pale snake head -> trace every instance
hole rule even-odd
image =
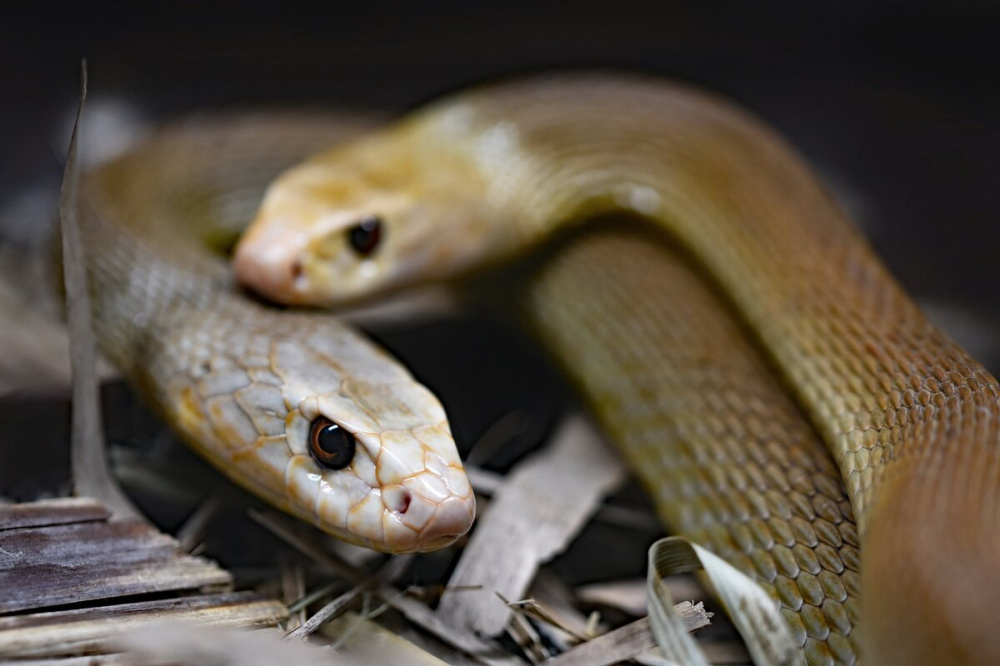
[[[461,464],[444,409],[436,397],[384,352],[327,316],[275,312],[259,307],[255,323],[236,331],[226,329],[229,313],[205,313],[201,325],[215,332],[211,340],[166,352],[185,369],[168,382],[173,415],[194,445],[233,479],[291,513],[346,541],[392,553],[435,550],[446,546],[470,529],[475,513],[475,498]]]

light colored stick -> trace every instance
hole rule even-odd
[[[78,135],[87,92],[87,70],[85,60],[82,64],[81,93],[80,102],[70,143],[60,197],[59,210],[72,380],[71,456],[74,487],[77,494],[96,498],[108,507],[116,518],[145,519],[115,483],[108,468],[104,450],[104,436],[101,421],[95,345],[92,329],[88,285],[77,213],[79,173],[78,160]]]

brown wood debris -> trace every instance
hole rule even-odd
[[[84,655],[111,649],[111,639],[117,633],[167,618],[230,626],[274,626],[288,615],[283,604],[254,593],[233,593],[231,576],[213,563],[181,552],[175,539],[134,520],[110,521],[108,509],[91,499],[83,498],[0,505],[0,659]]]

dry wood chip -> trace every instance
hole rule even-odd
[[[0,530],[58,525],[83,522],[107,520],[111,515],[109,510],[93,498],[80,498],[61,498],[18,504],[10,504],[0,505]]]
[[[594,515],[592,519],[614,526],[641,532],[662,533],[662,526],[653,511],[603,504]],[[465,467],[470,483],[478,496],[485,497],[490,497],[498,491],[505,481],[505,476],[467,463]]]
[[[651,632],[648,619],[643,618],[580,645],[556,657],[545,662],[546,666],[600,666],[614,663],[627,659],[656,645],[655,639]]]
[[[595,637],[589,633],[592,629],[598,634],[604,633],[608,629],[600,624],[592,625],[592,620],[573,604],[574,593],[554,575],[543,568],[530,587],[530,595],[550,618],[556,627],[567,637],[573,637],[573,645],[579,640],[585,640]],[[570,648],[570,642],[562,640],[562,650]]]
[[[245,631],[216,627],[194,626],[179,622],[160,622],[120,635],[117,640],[118,645],[140,659],[143,665],[163,664],[201,666],[205,664],[216,666],[273,666],[277,664],[293,664],[297,666],[329,666],[333,664],[347,666],[360,666],[363,662],[338,655],[329,649],[297,641],[284,641],[278,631]]]
[[[544,663],[548,666],[600,666],[636,657],[656,647],[656,641],[652,633],[648,618],[643,618],[582,644]],[[711,622],[701,603],[682,602],[674,607],[674,611],[678,614],[689,632],[708,626]]]
[[[576,589],[576,596],[581,602],[592,605],[596,604],[616,608],[636,617],[641,617],[647,615],[647,583],[645,579],[634,579],[630,580],[602,582],[582,586]]]
[[[77,655],[114,649],[113,640],[141,627],[165,619],[182,620],[224,626],[273,626],[286,618],[286,609],[279,602],[261,597],[253,593],[227,593],[221,594],[123,604],[103,607],[22,615],[0,618],[0,658]]]
[[[305,595],[305,572],[299,559],[282,558],[285,560],[280,568],[281,578],[281,599],[287,606]],[[304,606],[293,612],[289,607],[289,618],[284,629],[288,632],[294,631],[305,622],[305,610]]]
[[[447,624],[490,636],[500,634],[510,617],[511,610],[496,597],[497,593],[511,599],[522,599],[539,565],[565,549],[598,506],[601,498],[626,478],[623,464],[585,419],[573,416],[563,424],[546,449],[519,464],[494,496],[489,512],[481,518],[448,585],[458,587],[481,585],[482,591],[445,592],[438,610],[438,617]]]
[[[507,634],[518,646],[531,663],[538,664],[548,659],[551,655],[550,651],[543,644],[538,632],[523,614],[515,613],[511,618],[506,627]]]
[[[476,659],[480,663],[492,666],[523,666],[523,662],[511,656],[495,644],[487,640],[482,639],[467,630],[443,622],[430,608],[415,600],[403,596],[392,599],[386,599],[388,603],[401,613],[409,620],[426,631],[433,634],[441,640]],[[384,596],[385,591],[379,591]]]
[[[0,661],[0,666],[145,666],[136,658],[127,654],[115,653],[113,654],[91,655],[87,656],[44,659],[33,659],[10,661]]]
[[[359,585],[339,596],[324,606],[300,626],[287,634],[287,638],[306,639],[326,623],[336,618],[343,613],[360,598],[365,591],[365,587]]]
[[[616,608],[626,613],[639,617],[647,615],[647,580],[637,578],[636,579],[612,581],[589,584],[576,588],[576,597],[580,602]],[[697,600],[708,598],[708,593],[690,576],[674,576],[664,581],[672,598]]]
[[[230,575],[213,563],[180,553],[176,541],[144,523],[129,520],[114,522],[99,521],[4,530],[0,531],[0,612],[22,611],[85,601],[176,590],[225,590],[232,584]]]
[[[743,643],[737,640],[732,641],[718,642],[702,642],[701,646],[706,657],[713,666],[752,666],[752,660]]]
[[[497,492],[504,483],[505,479],[503,475],[478,467],[466,464],[465,469],[470,483],[477,494],[485,496],[491,496]]]
[[[445,662],[397,634],[385,629],[366,617],[353,612],[349,612],[323,626],[319,633],[328,639],[337,641],[337,654],[352,659],[354,663],[365,664],[372,664],[428,666],[447,666]]]

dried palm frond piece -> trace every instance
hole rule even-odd
[[[275,626],[288,613],[282,603],[253,592],[232,592],[232,576],[211,562],[182,553],[176,540],[139,521],[110,521],[111,510],[89,497],[0,505],[0,616],[0,659],[53,658],[110,651],[115,635],[167,618],[233,626]]]
[[[662,654],[669,661],[692,666],[708,666],[709,662],[689,635],[682,620],[676,613],[664,579],[676,573],[685,573],[702,569],[730,618],[744,639],[755,664],[777,664],[790,666],[804,664],[803,657],[779,613],[777,604],[758,584],[723,560],[688,540],[678,537],[669,537],[658,541],[649,549],[648,583],[650,627]]]
[[[480,520],[448,584],[455,587],[482,586],[482,591],[446,592],[436,614],[446,623],[489,636],[498,635],[509,621],[511,610],[494,595],[517,599],[525,594],[539,566],[566,548],[600,504],[601,499],[625,479],[625,470],[621,461],[582,417],[572,417],[564,423],[544,450],[522,462],[507,476]]]

